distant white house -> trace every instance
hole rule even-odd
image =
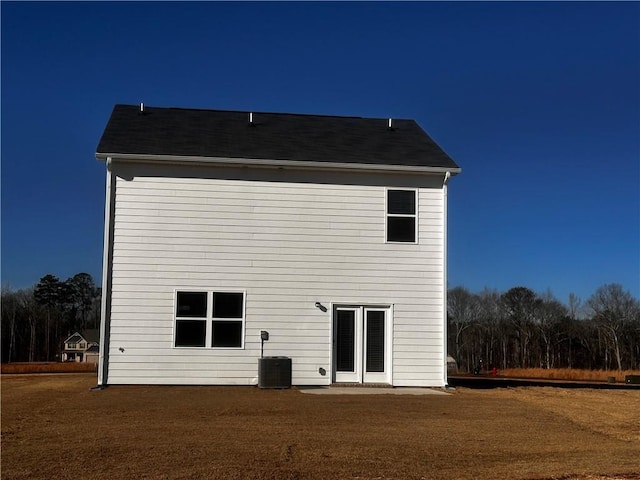
[[[82,332],[83,333],[76,332],[68,337],[63,343],[62,362],[79,362],[98,363],[99,351],[99,329],[89,329]]]
[[[264,355],[291,357],[293,385],[328,385],[334,383],[382,383],[397,386],[445,386],[447,381],[446,320],[447,183],[460,167],[412,120],[144,107],[116,105],[95,154],[106,163],[106,214],[99,384],[205,384],[256,385],[263,330],[270,333],[264,344]]]

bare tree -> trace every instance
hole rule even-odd
[[[37,356],[37,320],[40,313],[39,306],[34,297],[33,288],[17,291],[16,293],[18,304],[21,310],[21,314],[26,321],[29,330],[28,353],[27,357],[29,362],[33,362]]]
[[[462,363],[463,359],[462,351],[463,341],[463,334],[468,329],[477,321],[479,311],[477,297],[463,287],[457,287],[449,291],[448,296],[448,312],[450,328],[452,329],[453,339],[453,352],[457,362]]]
[[[547,291],[536,303],[534,322],[538,330],[539,335],[544,347],[544,361],[542,362],[547,369],[552,367],[552,360],[551,349],[555,335],[555,328],[567,314],[566,308],[556,299],[550,291]]]
[[[529,353],[529,349],[533,333],[533,321],[538,300],[536,294],[531,290],[525,287],[514,287],[501,296],[501,305],[507,319],[512,323],[515,328],[516,338],[516,350],[515,355],[520,368],[528,368],[531,364]]]
[[[3,359],[10,363],[14,359],[16,342],[16,325],[18,305],[16,295],[7,287],[3,287],[1,299],[2,312],[1,316],[2,320]]]
[[[506,362],[509,339],[509,329],[504,327],[506,327],[500,306],[500,294],[495,290],[485,288],[478,296],[480,325],[481,323],[485,337],[485,360],[488,367],[497,367],[506,368]]]
[[[623,370],[623,362],[621,348],[621,336],[629,324],[634,323],[635,318],[639,309],[637,300],[627,291],[623,290],[622,286],[618,284],[607,284],[597,289],[587,302],[588,307],[593,311],[594,318],[615,358],[619,370]]]
[[[581,318],[582,314],[582,301],[575,293],[570,293],[568,299],[568,314],[571,319],[574,320]]]

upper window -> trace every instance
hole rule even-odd
[[[416,190],[395,190],[387,189],[386,230],[386,240],[389,242],[402,242],[415,243],[417,240],[416,235],[417,231],[416,224]]]
[[[176,297],[176,308],[175,347],[202,347],[209,346],[214,347],[241,348],[243,344],[244,320],[244,292],[198,292],[178,291]]]

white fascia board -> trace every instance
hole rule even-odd
[[[455,168],[401,165],[332,162],[287,160],[257,159],[187,156],[133,154],[106,153],[96,153],[96,159],[101,160],[108,160],[141,163],[189,164],[253,167],[276,168],[313,169],[348,171],[393,172],[432,174],[444,174],[448,172],[452,175],[460,174],[461,168]]]

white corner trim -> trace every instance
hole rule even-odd
[[[448,285],[447,286],[448,278],[447,270],[448,268],[448,244],[448,186],[447,184],[448,176],[447,176],[442,188],[443,192],[443,297],[443,335],[444,339],[443,346],[443,380],[444,386],[448,386],[448,374],[447,365],[448,347],[447,349],[448,341]]]

